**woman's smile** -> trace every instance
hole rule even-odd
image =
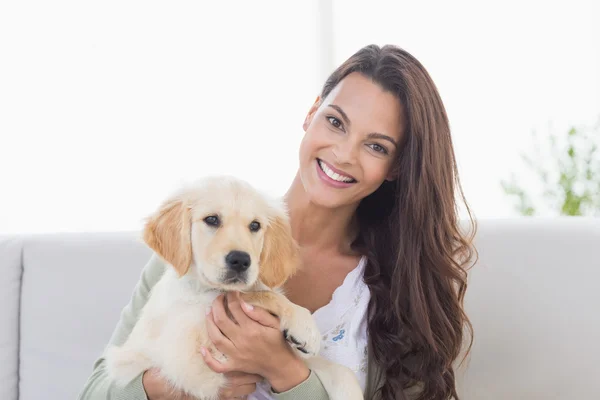
[[[316,165],[317,172],[320,178],[327,184],[336,188],[347,188],[358,182],[355,178],[350,175],[343,172],[335,168],[328,163],[322,160],[317,158],[316,161]]]

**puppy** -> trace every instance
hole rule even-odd
[[[124,385],[149,368],[157,367],[173,386],[203,400],[218,400],[218,392],[226,383],[226,377],[208,368],[199,352],[201,346],[208,348],[218,360],[220,354],[210,342],[205,322],[205,312],[219,294],[228,291],[241,291],[243,300],[252,305],[262,307],[279,317],[281,331],[321,381],[332,400],[363,399],[362,391],[353,372],[344,366],[330,362],[318,356],[321,335],[309,310],[291,303],[282,293],[279,287],[297,270],[300,260],[297,246],[292,237],[287,214],[282,203],[266,197],[245,182],[231,177],[219,176],[206,178],[196,184],[181,190],[161,205],[158,211],[148,219],[143,232],[144,241],[170,266],[151,291],[148,301],[130,335],[122,346],[108,348],[105,355],[108,374],[117,384]]]

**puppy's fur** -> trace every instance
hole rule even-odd
[[[320,347],[320,333],[309,311],[290,302],[278,289],[296,270],[299,264],[298,249],[292,237],[288,217],[281,202],[268,199],[245,182],[231,177],[220,176],[207,178],[182,190],[163,203],[157,212],[147,220],[143,236],[146,243],[170,266],[152,290],[138,320],[126,342],[120,347],[110,347],[106,353],[106,363],[109,376],[118,384],[124,385],[146,370],[156,366],[173,386],[203,400],[217,399],[219,390],[227,383],[224,376],[211,370],[204,362],[199,350],[201,346],[208,348],[217,359],[224,360],[224,356],[215,349],[208,336],[205,321],[205,312],[217,296],[224,291],[241,291],[243,301],[266,309],[279,317],[281,330],[292,346],[296,348],[311,370],[319,377],[332,400],[350,400],[363,398],[361,389],[353,372],[344,366],[330,362],[317,355]]]

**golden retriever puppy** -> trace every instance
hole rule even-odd
[[[268,198],[243,181],[230,177],[218,176],[204,179],[194,185],[184,188],[162,204],[158,211],[147,220],[143,235],[144,241],[170,266],[152,289],[147,303],[142,310],[139,319],[125,343],[121,347],[111,346],[106,353],[106,363],[109,376],[118,384],[126,384],[147,369],[157,367],[173,386],[203,400],[217,399],[219,390],[226,384],[226,377],[208,368],[199,352],[201,346],[208,347],[219,360],[219,354],[210,341],[205,324],[206,311],[218,295],[226,291],[241,291],[243,301],[266,309],[279,317],[281,331],[321,381],[333,400],[363,399],[362,391],[352,371],[344,366],[330,362],[318,356],[321,335],[309,311],[290,302],[278,288],[296,271],[299,264],[298,248],[292,237],[287,214],[281,201]]]

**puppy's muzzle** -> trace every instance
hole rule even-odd
[[[251,261],[250,255],[246,252],[234,250],[228,253],[225,258],[226,265],[228,269],[228,276],[240,276],[244,275],[245,271],[250,267]]]

